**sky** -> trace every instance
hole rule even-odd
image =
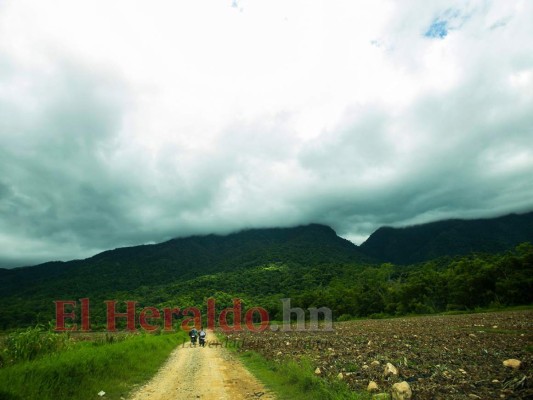
[[[379,226],[405,226],[449,218],[480,218],[533,211],[533,2],[525,0],[478,1],[208,0],[90,0],[0,0],[0,268],[88,257],[106,249],[164,241],[174,237],[212,233],[225,234],[249,228],[286,227],[312,223],[328,224],[340,235],[360,245]]]

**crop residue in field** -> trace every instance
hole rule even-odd
[[[267,332],[256,334],[248,332],[236,333],[228,336],[229,340],[240,340],[243,344],[239,351],[254,350],[270,359],[281,361],[286,357],[293,359],[307,357],[320,372],[319,376],[325,379],[341,379],[355,390],[365,391],[372,381],[383,391],[391,392],[394,383],[407,382],[413,392],[413,399],[496,399],[509,398],[518,399],[533,398],[532,368],[533,316],[532,310],[494,313],[355,321],[336,323],[334,332]],[[520,366],[516,368],[504,366],[503,362],[510,359],[520,360]]]

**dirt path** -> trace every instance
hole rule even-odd
[[[137,390],[130,400],[166,400],[199,399],[206,400],[275,399],[274,395],[268,392],[260,382],[249,372],[243,366],[226,348],[212,345],[217,339],[211,331],[209,335],[210,340],[204,348],[190,346],[190,344],[180,345],[172,352],[168,360],[152,380]]]

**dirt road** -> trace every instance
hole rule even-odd
[[[212,332],[209,336],[211,340],[203,348],[180,344],[172,353],[164,365],[152,380],[133,393],[131,400],[167,400],[200,399],[204,400],[275,399],[274,395],[268,392],[262,384],[249,372],[243,366],[225,347],[212,345],[217,340]]]

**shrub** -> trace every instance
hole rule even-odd
[[[70,339],[68,334],[62,334],[46,331],[42,325],[38,325],[35,327],[30,327],[23,331],[15,332],[8,335],[4,342],[0,358],[0,363],[4,365],[16,363],[22,361],[29,361],[34,359],[41,355],[63,350],[68,348],[70,344]]]

